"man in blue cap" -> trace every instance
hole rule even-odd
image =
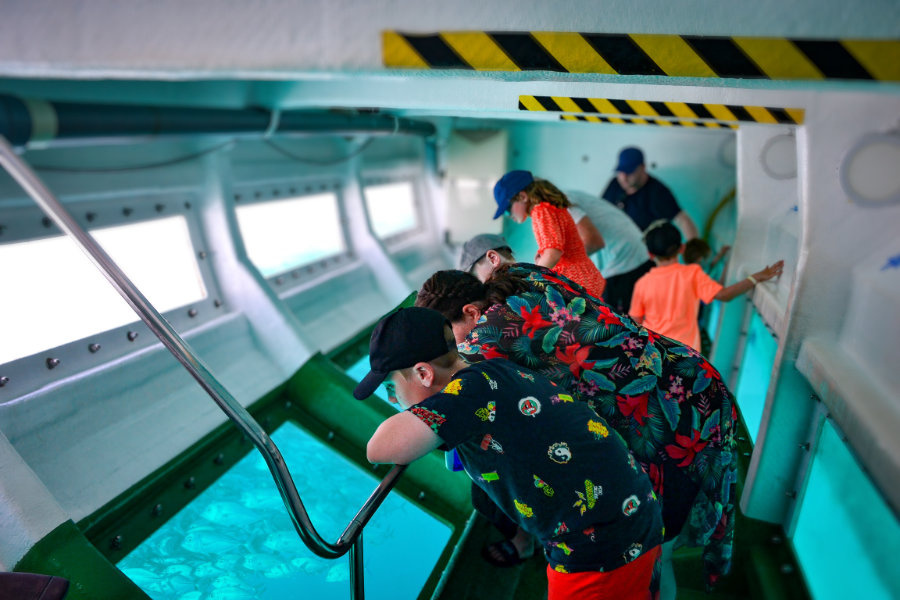
[[[678,226],[686,240],[698,237],[698,230],[691,218],[680,206],[667,186],[647,173],[642,152],[638,147],[627,147],[620,152],[616,169],[616,176],[608,185],[601,196],[627,213],[642,231],[646,230],[652,223],[660,219],[672,221]]]

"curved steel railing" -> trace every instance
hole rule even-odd
[[[205,365],[165,319],[149,302],[109,256],[75,220],[23,160],[19,158],[5,138],[0,135],[0,163],[62,231],[72,238],[102,272],[107,279],[163,344],[190,373],[236,426],[249,438],[263,456],[287,508],[296,530],[307,547],[318,556],[331,559],[339,557],[351,550],[351,598],[362,599],[362,547],[360,541],[363,528],[380,505],[406,467],[402,465],[394,465],[363,505],[335,543],[326,542],[315,529],[304,506],[280,451],[268,435],[243,406],[222,386]]]

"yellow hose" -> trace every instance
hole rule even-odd
[[[715,220],[721,211],[729,202],[733,201],[736,195],[736,188],[732,188],[729,192],[724,195],[716,207],[705,222],[702,237],[703,240],[709,243],[709,235]]]

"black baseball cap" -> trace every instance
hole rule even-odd
[[[370,371],[355,388],[353,394],[356,399],[362,400],[373,394],[376,389],[392,371],[411,367],[420,362],[427,362],[457,349],[454,341],[446,339],[444,335],[444,325],[450,326],[449,322],[442,314],[435,310],[421,307],[409,307],[400,309],[385,317],[376,325],[371,336],[369,353]]]

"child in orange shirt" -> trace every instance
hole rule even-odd
[[[629,314],[636,321],[651,330],[700,350],[700,332],[697,318],[699,302],[709,303],[713,300],[728,301],[750,290],[757,284],[781,274],[783,267],[782,260],[728,287],[724,287],[705,274],[698,264],[683,265],[679,263],[678,258],[684,248],[679,230],[667,220],[652,224],[645,234],[645,240],[650,254],[657,265],[636,282]]]

